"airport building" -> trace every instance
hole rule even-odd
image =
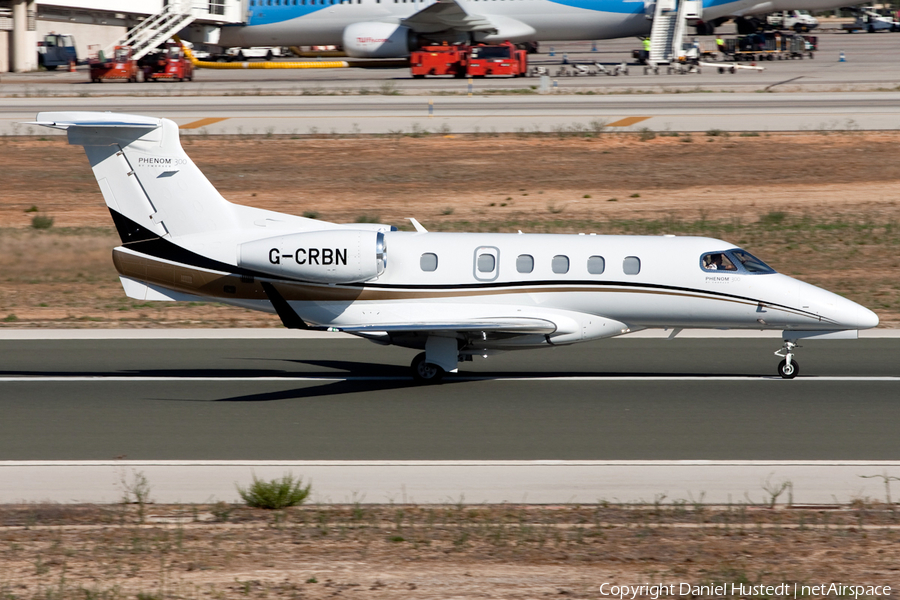
[[[248,0],[0,0],[0,72],[24,72],[38,69],[38,43],[49,33],[72,34],[79,59],[84,59],[100,50],[108,53],[117,42],[123,39],[130,29],[143,23],[152,26],[157,35],[166,37],[190,27],[193,40],[215,43],[220,25],[242,22]]]

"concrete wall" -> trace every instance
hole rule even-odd
[[[83,60],[89,57],[89,46],[96,45],[101,49],[123,37],[127,30],[125,26],[116,26],[79,23],[69,23],[53,21],[38,20],[37,25],[38,40],[42,40],[44,35],[48,33],[72,34],[75,38],[76,48],[79,60]]]

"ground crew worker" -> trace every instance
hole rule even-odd
[[[649,37],[644,37],[642,44],[643,44],[642,57],[645,63],[649,61],[650,52],[651,48],[651,41]]]
[[[725,43],[724,39],[717,35],[716,39],[716,43],[718,51],[724,55],[726,53],[725,48]]]

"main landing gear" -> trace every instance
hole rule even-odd
[[[414,380],[419,383],[439,383],[445,374],[445,369],[437,365],[426,361],[426,353],[422,352],[415,357],[411,363],[411,367]]]
[[[799,364],[793,358],[793,349],[799,347],[797,343],[789,340],[784,340],[783,348],[773,354],[785,358],[778,364],[778,372],[781,377],[785,379],[792,379],[796,377],[799,372]]]
[[[418,383],[430,384],[440,382],[446,372],[456,372],[457,366],[460,359],[459,354],[459,341],[454,337],[446,337],[430,335],[426,339],[425,351],[417,355],[411,363],[411,369],[414,380]]]

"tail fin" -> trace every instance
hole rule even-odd
[[[84,146],[89,161],[123,242],[139,241],[141,237],[154,236],[172,238],[193,234],[236,228],[236,220],[232,204],[223,198],[190,159],[181,147],[177,125],[170,120],[123,114],[91,112],[46,112],[38,114],[36,124],[67,130],[69,144]]]

